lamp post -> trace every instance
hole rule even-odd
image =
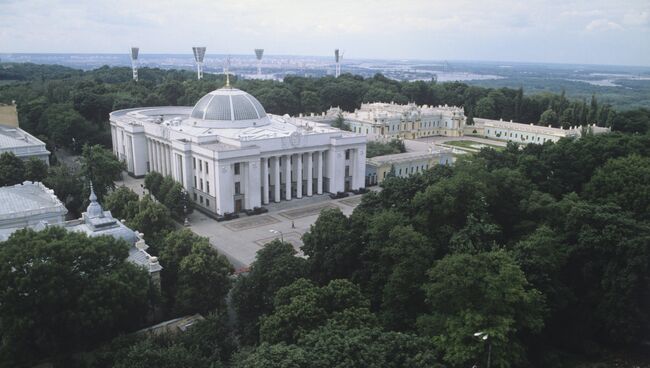
[[[270,231],[269,229],[269,232],[279,235],[280,235],[282,243],[283,242],[284,242],[283,238],[283,234],[282,231],[278,231],[278,230],[271,229]]]
[[[184,219],[184,226],[189,228],[190,224],[187,214],[187,203],[189,196],[188,192],[185,190],[182,191],[183,199]]]
[[[491,347],[492,349],[491,341],[489,341],[489,334],[485,332],[480,331],[475,333],[474,332],[474,337],[476,337],[483,341],[488,343],[488,351],[487,364],[487,368],[490,368],[491,360]]]

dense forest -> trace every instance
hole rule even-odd
[[[185,229],[176,230],[173,214],[172,181],[151,177],[147,186],[158,200],[112,185],[121,165],[99,146],[82,146],[80,175],[67,177],[57,165],[48,173],[23,167],[8,155],[0,158],[0,165],[12,168],[10,180],[41,174],[65,191],[67,179],[81,186],[87,177],[99,182],[104,206],[133,228],[141,231],[164,267],[159,291],[148,282],[145,272],[122,262],[128,250],[124,242],[61,232],[54,227],[41,232],[19,231],[0,246],[0,367],[30,366],[47,361],[58,367],[440,367],[485,367],[489,354],[492,367],[647,366],[647,347],[650,330],[650,136],[647,110],[619,113],[608,111],[618,132],[521,147],[511,143],[503,152],[487,148],[459,160],[454,166],[437,166],[408,178],[388,177],[378,192],[367,193],[349,218],[337,210],[324,210],[303,238],[305,257],[299,257],[291,244],[275,241],[262,248],[247,273],[233,275],[233,267],[202,238]],[[40,120],[53,105],[102,132],[107,118],[83,109],[85,99],[107,102],[103,115],[113,108],[172,102],[190,104],[202,94],[223,84],[214,75],[195,83],[186,72],[142,70],[143,83],[129,82],[130,70],[105,68],[52,81],[32,75],[30,81],[1,87],[0,96],[18,100],[22,124],[27,124],[24,105],[42,103],[43,110],[30,110]],[[305,112],[302,95],[310,91],[317,108],[327,108],[342,89],[348,91],[345,108],[354,108],[375,87],[384,86],[383,94],[408,96],[408,85],[377,77],[367,80],[347,75],[337,79],[289,79],[283,83],[240,81],[236,84],[259,97],[270,112],[284,113],[262,96],[282,90]],[[153,336],[132,333],[150,323],[198,312],[207,318],[180,334]],[[459,84],[420,83],[424,99],[445,91],[468,109],[465,92],[474,88]],[[549,106],[560,109],[561,96],[524,96],[522,100],[548,102],[533,121],[540,121]],[[52,120],[43,120],[41,135],[50,137]],[[88,86],[83,99],[73,86]],[[496,106],[516,106],[516,89],[514,98]],[[480,90],[485,93],[477,102],[500,90]]]
[[[369,79],[344,73],[341,77],[310,78],[287,76],[283,82],[254,80],[233,80],[233,85],[257,97],[269,113],[282,114],[319,113],[336,106],[348,111],[358,108],[362,102],[389,102],[463,106],[471,124],[473,117],[500,119],[565,127],[594,123],[620,131],[645,133],[650,123],[650,109],[637,109],[618,113],[608,105],[599,103],[596,95],[587,100],[570,100],[563,94],[544,94],[526,95],[522,89],[477,87],[458,82],[436,83],[431,81],[401,82],[389,79],[379,74]],[[207,74],[198,82],[193,72],[184,70],[166,70],[143,68],[139,70],[140,82],[132,82],[131,69],[122,67],[105,67],[85,72],[60,66],[3,63],[0,69],[0,81],[12,81],[0,86],[0,103],[17,102],[21,126],[46,141],[50,148],[68,147],[79,152],[85,143],[110,145],[110,134],[106,123],[108,115],[113,110],[143,106],[176,105],[192,106],[205,94],[226,84],[223,76]]]
[[[125,257],[124,243],[64,234],[52,228],[46,232],[20,231],[0,246],[0,362],[0,366],[19,366],[45,360],[64,367],[179,367],[451,367],[484,366],[489,349],[493,367],[569,367],[596,361],[629,366],[648,363],[647,346],[650,320],[650,136],[614,133],[521,148],[513,144],[501,152],[487,148],[450,166],[438,166],[409,178],[388,177],[379,193],[367,193],[349,218],[337,210],[325,210],[303,238],[306,258],[298,257],[292,245],[276,241],[262,248],[247,273],[232,277],[233,268],[203,239],[186,230],[175,230],[169,209],[147,196],[142,199],[126,188],[117,188],[105,196],[104,205],[131,227],[141,230],[164,266],[160,292],[152,289],[138,271],[115,262]],[[200,312],[208,318],[181,335],[150,336],[127,334],[153,321]],[[485,340],[473,336],[482,331]]]

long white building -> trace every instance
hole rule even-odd
[[[556,142],[562,138],[569,137],[580,138],[584,132],[595,134],[609,133],[612,129],[603,127],[597,127],[595,124],[583,126],[573,126],[567,129],[548,126],[542,126],[531,124],[525,124],[509,121],[497,120],[478,118],[474,118],[475,125],[466,127],[467,130],[473,130],[467,134],[477,134],[492,139],[506,141],[510,141],[522,144],[527,144],[531,143],[542,144],[548,141]]]
[[[365,175],[366,140],[364,135],[341,131],[326,124],[295,118],[267,114],[257,99],[246,92],[227,86],[204,95],[193,107],[142,107],[112,112],[110,116],[113,150],[117,157],[126,162],[128,173],[139,178],[151,170],[172,176],[189,192],[199,208],[218,215],[260,207],[265,204],[320,194],[354,190],[364,187]]]

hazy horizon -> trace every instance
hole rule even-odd
[[[639,0],[620,1],[615,4],[609,1],[530,1],[525,3],[509,0],[477,3],[465,0],[454,2],[416,0],[397,2],[384,0],[336,1],[325,2],[307,1],[296,3],[286,0],[241,0],[236,2],[192,0],[183,2],[157,1],[98,0],[91,3],[79,0],[3,0],[0,5],[0,53],[87,54],[123,54],[132,45],[140,46],[142,54],[189,54],[192,46],[204,45],[212,55],[249,55],[254,48],[264,48],[267,55],[329,56],[334,48],[345,50],[346,59],[417,60],[435,60],[633,66],[650,66],[650,2]]]

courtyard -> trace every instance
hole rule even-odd
[[[209,238],[211,244],[222,254],[226,256],[237,270],[248,267],[254,260],[257,251],[275,239],[281,239],[293,245],[301,255],[302,236],[316,220],[323,209],[339,209],[346,215],[350,215],[354,209],[361,201],[361,195],[355,195],[334,201],[326,194],[269,204],[265,206],[270,212],[261,215],[247,216],[243,213],[239,219],[223,222],[218,222],[214,219],[196,210],[188,216],[190,224],[189,228],[198,235]],[[117,186],[126,186],[142,197],[144,179],[136,179],[124,173],[122,181],[115,182]]]

